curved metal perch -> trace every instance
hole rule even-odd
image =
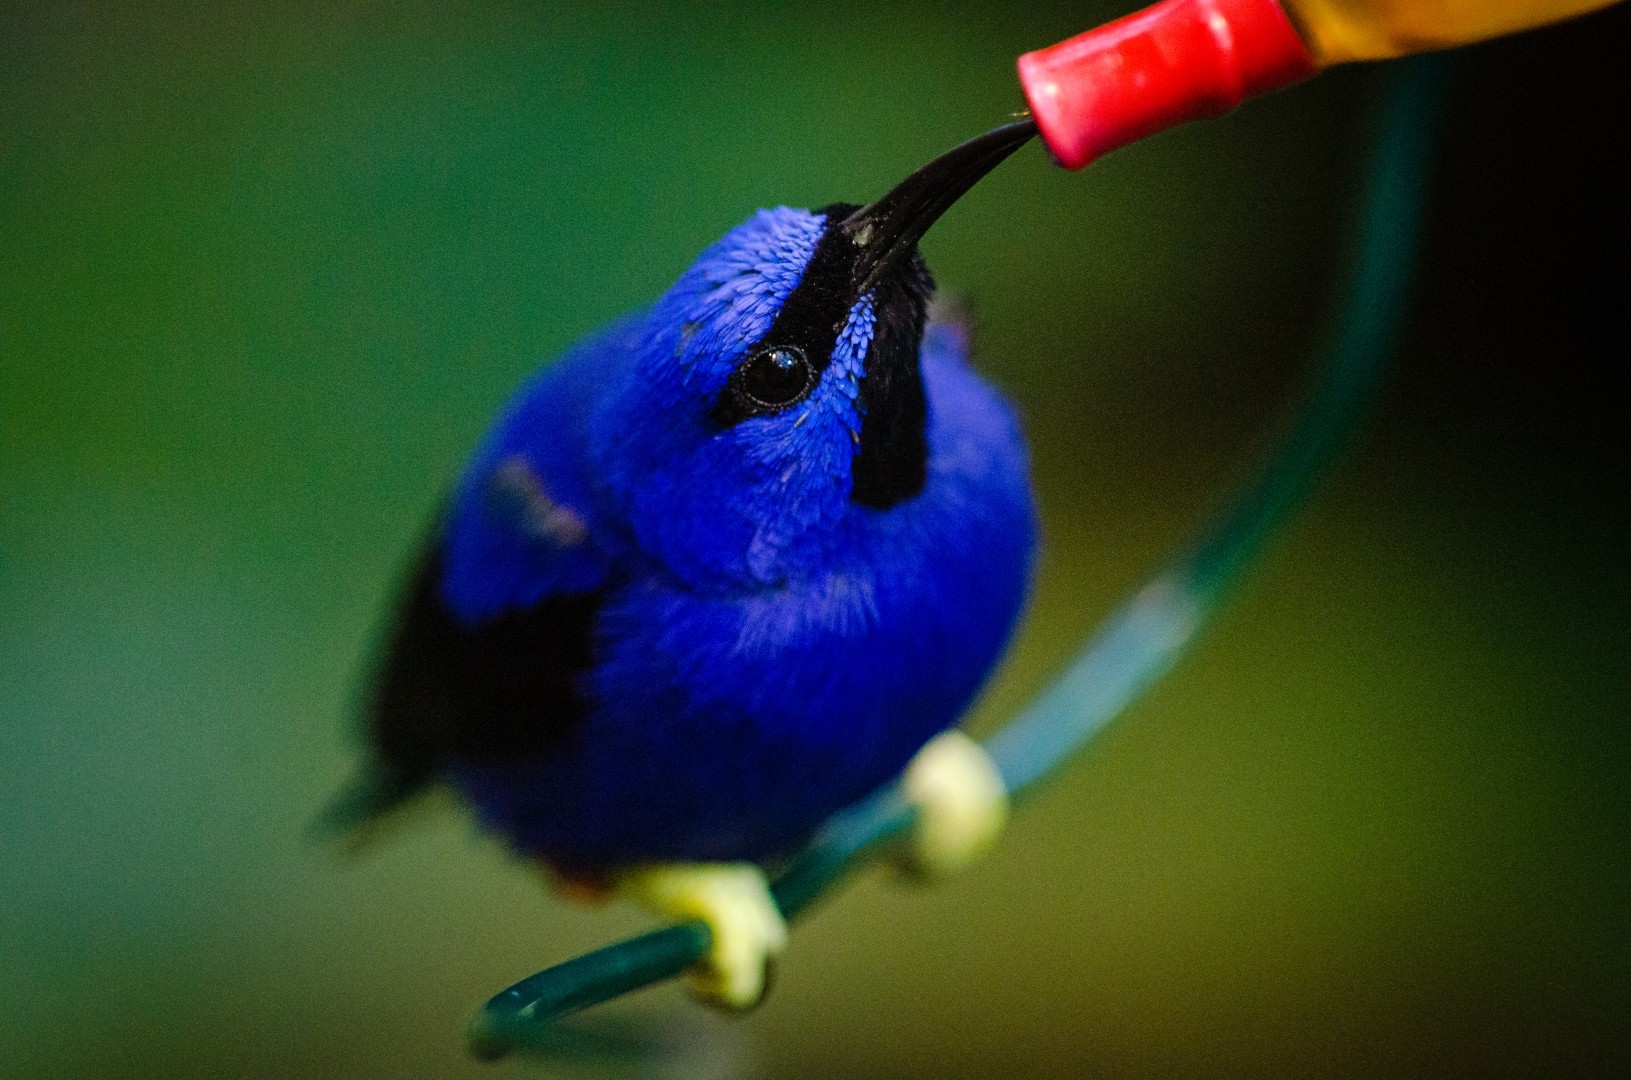
[[[1446,60],[1431,55],[1397,63],[1393,68],[1360,208],[1355,249],[1338,314],[1323,349],[1323,370],[1286,437],[1225,514],[1105,622],[1059,679],[986,744],[1013,795],[1027,792],[1088,741],[1174,663],[1262,545],[1267,533],[1301,501],[1315,478],[1332,462],[1368,405],[1400,326],[1414,256],[1427,170]],[[709,945],[709,930],[699,921],[660,929],[589,953],[531,976],[493,997],[473,1020],[468,1035],[473,1054],[491,1060],[540,1041],[553,1020],[679,974],[699,959]],[[788,919],[793,918],[878,847],[912,826],[912,810],[893,784],[831,819],[808,847],[773,884],[773,895]]]

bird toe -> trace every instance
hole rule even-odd
[[[646,867],[626,874],[620,883],[624,892],[659,916],[677,919],[700,919],[708,925],[711,940],[708,952],[690,974],[692,989],[705,1002],[730,1011],[744,1011],[757,1005],[765,995],[773,962],[787,946],[787,926],[772,897],[763,870],[751,863],[683,864]]]
[[[904,859],[907,869],[928,876],[944,875],[963,869],[990,848],[1007,820],[1008,802],[1006,787],[994,762],[980,744],[956,729],[941,733],[926,744],[910,762],[901,781],[904,792],[917,811],[916,824],[908,839]]]

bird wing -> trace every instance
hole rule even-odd
[[[604,599],[611,563],[596,541],[583,509],[588,502],[579,425],[587,390],[604,368],[592,348],[563,359],[519,395],[476,458],[409,570],[373,670],[363,711],[369,758],[361,773],[318,823],[326,832],[349,832],[397,807],[436,779],[448,760],[503,761],[548,753],[587,712],[579,681],[590,663],[594,623]]]
[[[390,812],[430,785],[448,759],[500,761],[545,754],[585,715],[587,707],[579,689],[579,676],[589,667],[594,622],[604,597],[604,589],[546,594],[528,604],[470,624],[450,608],[444,592],[448,561],[447,543],[440,536],[425,545],[412,564],[368,685],[363,717],[368,753],[363,769],[320,822],[328,832],[348,832]]]

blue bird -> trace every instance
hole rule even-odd
[[[654,305],[591,336],[522,386],[471,458],[416,564],[376,671],[368,706],[369,766],[336,813],[356,824],[436,782],[452,786],[483,825],[574,889],[624,892],[665,915],[706,918],[715,943],[695,978],[704,997],[728,1006],[749,1006],[762,994],[764,967],[786,940],[762,870],[794,852],[829,815],[903,773],[920,808],[918,853],[927,865],[954,866],[985,845],[1002,821],[1002,783],[979,747],[951,730],[1001,654],[1027,596],[1038,536],[1024,439],[1012,410],[969,365],[966,328],[928,317],[933,284],[916,242],[952,203],[1035,132],[1029,120],[998,128],[935,159],[871,205],[760,211],[708,249]]]

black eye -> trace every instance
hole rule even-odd
[[[814,370],[800,349],[790,346],[778,346],[758,350],[738,367],[731,378],[734,388],[755,406],[769,410],[785,408],[803,398],[816,382]]]

